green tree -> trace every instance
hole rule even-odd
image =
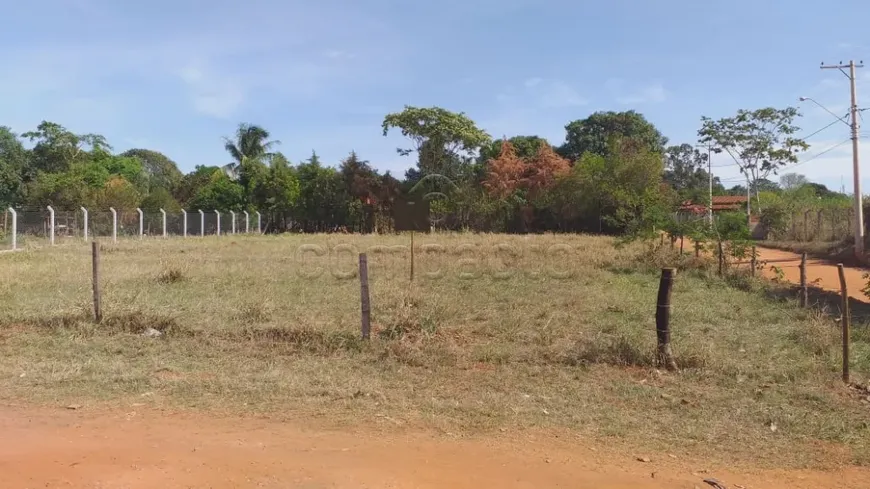
[[[305,228],[309,231],[322,231],[334,226],[343,225],[347,222],[348,204],[348,196],[342,175],[333,168],[322,166],[316,153],[312,152],[311,158],[297,167],[297,174],[299,181],[299,197],[297,201],[296,214],[306,222]]]
[[[26,150],[16,134],[11,131],[8,127],[0,126],[0,205],[3,209],[19,203],[24,199],[25,183],[36,175],[28,175],[30,153]]]
[[[274,146],[280,144],[280,141],[269,139],[271,135],[267,130],[259,126],[246,123],[240,123],[233,138],[224,138],[225,148],[234,161],[223,167],[231,178],[237,178],[246,190],[251,191],[251,182],[261,178],[266,169],[265,162],[274,154],[270,151]]]
[[[809,183],[809,180],[803,175],[795,173],[788,173],[780,176],[780,185],[782,189],[788,191],[797,189]]]
[[[197,165],[193,171],[183,176],[180,183],[174,192],[174,196],[176,200],[185,205],[194,198],[200,188],[210,183],[215,173],[224,173],[220,167],[214,166],[207,166]]]
[[[176,163],[162,153],[147,149],[135,148],[123,152],[118,156],[139,159],[147,176],[150,189],[161,188],[173,192],[180,183],[183,176]]]
[[[550,146],[549,142],[545,139],[538,136],[515,136],[507,139],[513,148],[516,155],[520,158],[531,158],[535,156],[543,145]],[[478,162],[485,165],[489,160],[497,158],[501,155],[503,140],[499,139],[491,142],[481,148],[478,158]]]
[[[95,134],[86,134],[78,135],[73,133],[62,126],[52,122],[42,121],[35,131],[26,132],[21,136],[36,144],[32,151],[33,155],[32,162],[36,170],[51,172],[62,172],[68,170],[74,163],[83,161],[89,158],[88,150],[94,150],[111,151],[111,147],[103,136]]]
[[[171,214],[176,214],[181,212],[182,208],[180,204],[165,187],[154,187],[142,201],[140,207],[147,212],[158,212],[162,209]]]
[[[647,142],[613,137],[604,156],[586,152],[574,168],[582,188],[582,193],[585,198],[584,206],[590,210],[595,209],[609,225],[632,235],[648,234],[663,227],[676,205],[676,196],[669,193],[662,181],[663,163],[661,155],[650,151]]]
[[[665,149],[664,158],[665,169],[664,180],[684,200],[690,200],[696,203],[706,203],[709,199],[709,174],[706,169],[708,155],[699,151],[687,143],[676,146],[671,146]],[[717,177],[713,179],[714,194],[724,192],[724,188]]]
[[[339,170],[350,197],[358,201],[377,200],[378,188],[380,181],[380,177],[377,173],[370,165],[368,161],[360,159],[356,153],[353,151],[341,162]]]
[[[186,203],[189,210],[199,210],[208,211],[217,210],[223,212],[244,210],[246,202],[246,197],[244,188],[237,182],[233,180],[225,173],[221,171],[217,171],[212,173],[208,182],[197,188],[195,193],[191,199]]]
[[[407,155],[416,152],[418,156],[417,167],[420,176],[431,174],[439,174],[452,178],[457,178],[462,175],[470,175],[471,155],[482,147],[490,142],[491,138],[486,132],[478,128],[474,122],[463,113],[455,113],[439,107],[421,108],[406,105],[403,111],[386,115],[382,124],[383,135],[386,136],[392,128],[399,129],[403,135],[411,140],[413,146],[409,148],[396,148],[399,155]]]
[[[631,110],[623,112],[596,112],[584,119],[572,121],[565,126],[566,134],[566,141],[558,150],[559,154],[573,163],[586,153],[590,153],[605,156],[613,137],[632,140],[642,145],[648,152],[661,154],[668,140],[661,134],[659,130],[640,113]]]
[[[702,116],[702,126],[698,133],[701,143],[713,146],[717,152],[726,152],[740,168],[741,172],[749,178],[750,183],[765,179],[772,173],[775,174],[779,168],[798,161],[798,155],[809,147],[805,141],[794,136],[800,129],[794,122],[800,115],[797,109],[793,107],[782,109],[769,107],[750,111],[742,109],[734,116],[715,120]],[[760,207],[759,187],[755,186],[756,199]]]
[[[287,159],[282,154],[278,153],[270,159],[270,166],[263,176],[254,183],[254,192],[252,200],[257,209],[267,213],[271,221],[284,231],[287,227],[287,215],[296,206],[300,192],[299,181],[294,170]]]

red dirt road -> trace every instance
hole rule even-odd
[[[782,270],[787,281],[797,284],[800,282],[800,272],[799,268],[801,256],[796,253],[786,251],[757,247],[759,256],[757,260],[767,262],[763,272],[765,277],[775,278],[776,274],[770,267],[777,266]],[[826,290],[840,292],[840,286],[837,266],[822,260],[811,258],[807,259],[807,280],[810,285]],[[846,279],[848,292],[850,297],[868,303],[868,299],[861,291],[868,281],[862,275],[868,271],[863,269],[845,267],[844,272]]]
[[[616,453],[604,447],[592,448],[577,441],[544,434],[503,435],[465,439],[406,430],[385,435],[374,430],[316,430],[308,423],[245,419],[214,419],[192,414],[176,415],[156,412],[115,413],[0,407],[0,487],[6,489],[56,487],[93,488],[306,488],[475,488],[691,489],[706,486],[701,479],[714,476],[731,488],[809,489],[856,488],[870,480],[870,470],[851,467],[829,472],[799,471],[719,471],[712,467],[675,459],[663,454]],[[637,461],[638,456],[650,457],[650,462]]]

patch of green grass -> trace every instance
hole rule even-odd
[[[129,402],[278,415],[313,416],[344,422],[376,413],[409,423],[452,430],[485,431],[503,427],[559,429],[688,454],[789,465],[822,464],[830,455],[818,448],[820,442],[846,451],[855,462],[868,462],[870,409],[840,384],[838,328],[829,316],[798,309],[792,300],[771,301],[761,283],[744,278],[717,279],[704,258],[652,255],[639,243],[617,249],[610,238],[582,236],[512,236],[458,233],[418,236],[414,282],[410,283],[408,236],[296,235],[121,241],[102,256],[104,322],[96,326],[91,319],[90,251],[85,243],[0,255],[0,397],[47,403]],[[680,265],[672,297],[672,342],[680,372],[666,373],[655,368],[655,306],[660,266]],[[372,312],[372,340],[360,340],[360,293],[357,252],[368,254]],[[860,379],[870,373],[870,335],[857,328],[854,339],[853,374]],[[164,333],[156,338],[142,335],[150,327]]]

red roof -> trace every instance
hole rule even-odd
[[[733,211],[743,209],[747,200],[747,196],[712,196],[712,209],[714,212],[721,211]],[[706,212],[707,206],[703,204],[696,204],[686,200],[680,207],[680,211],[691,212],[697,214],[702,214]]]

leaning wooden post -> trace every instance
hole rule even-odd
[[[751,256],[750,260],[751,272],[751,277],[755,277],[756,273],[757,263],[757,256],[756,247],[754,244],[751,249]]]
[[[807,265],[807,255],[804,251],[801,256],[800,269],[800,296],[799,301],[802,308],[808,307],[808,300],[807,277],[806,269]]]
[[[848,294],[843,264],[837,264],[841,290],[842,318],[841,324],[842,326],[842,378],[845,383],[850,383],[850,367],[849,363],[850,353],[850,324],[851,320],[850,313]]]
[[[95,322],[100,323],[102,319],[101,300],[99,263],[100,259],[100,247],[98,241],[92,241],[92,274],[93,290],[94,312]]]
[[[721,239],[718,242],[718,274],[721,278],[724,272],[724,256],[723,247]]]
[[[359,256],[359,268],[361,299],[361,335],[364,340],[369,339],[370,335],[370,305],[369,286],[367,268],[367,257],[365,253],[361,253]]]
[[[695,256],[697,259],[700,255],[700,243],[696,240],[694,242]]]
[[[684,236],[681,235],[680,238],[680,255],[682,256],[684,248]]]
[[[670,345],[670,332],[669,325],[671,298],[671,294],[675,269],[673,268],[662,268],[657,301],[656,318],[656,326],[658,349],[658,364],[670,370],[676,370],[677,366],[672,353]]]

